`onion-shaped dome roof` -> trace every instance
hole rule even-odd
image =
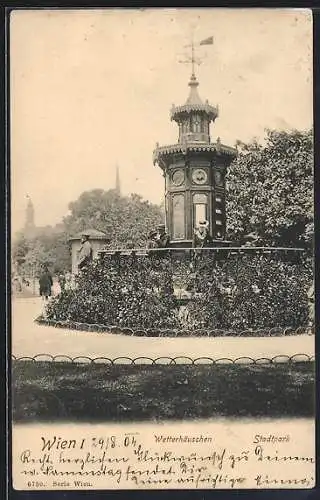
[[[181,106],[172,106],[171,113],[171,120],[179,120],[183,115],[188,114],[194,112],[200,112],[204,113],[208,116],[210,120],[215,120],[218,115],[218,107],[210,105],[207,100],[204,104],[199,95],[197,88],[199,84],[194,74],[192,74],[189,84],[190,88],[190,92],[187,100],[185,104]]]

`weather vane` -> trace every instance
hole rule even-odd
[[[195,48],[198,47],[205,45],[213,45],[213,36],[211,36],[200,41],[195,43],[193,35],[192,36],[191,43],[186,45],[185,44],[185,48],[191,48],[191,54],[190,56],[186,56],[186,60],[179,60],[180,63],[189,64],[191,64],[192,70],[192,75],[196,74],[195,73],[195,64],[199,65],[203,62],[202,61],[199,57],[196,57],[195,52]]]

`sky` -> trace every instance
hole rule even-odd
[[[83,191],[98,188],[107,190],[115,187],[116,165],[119,165],[122,194],[135,192],[158,204],[164,197],[164,181],[159,167],[153,165],[152,154],[157,142],[161,145],[177,143],[178,128],[169,115],[172,104],[181,105],[187,100],[191,65],[178,63],[186,56],[192,31],[196,42],[214,36],[214,45],[198,47],[196,54],[203,62],[196,70],[200,96],[219,108],[219,117],[211,128],[212,141],[220,136],[222,143],[233,146],[237,140],[248,141],[254,138],[263,138],[265,128],[302,130],[312,127],[313,116],[312,63],[312,20],[310,11],[298,9],[127,9],[28,10],[11,12],[10,31],[11,192],[12,230],[23,227],[28,194],[34,203],[36,225],[57,224],[68,212],[68,203],[76,199]]]

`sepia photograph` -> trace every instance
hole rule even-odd
[[[286,489],[315,487],[314,169],[312,11],[305,9],[131,8],[85,9],[15,9],[10,12],[9,35],[11,230],[11,392],[12,482],[16,490]]]

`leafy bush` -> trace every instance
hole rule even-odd
[[[149,329],[191,330],[198,333],[203,329],[218,329],[240,331],[251,329],[286,327],[296,328],[308,324],[308,290],[312,282],[312,262],[292,262],[264,254],[256,255],[236,255],[216,262],[212,253],[199,258],[194,264],[193,273],[186,263],[173,262],[169,257],[156,258],[110,255],[99,261],[95,261],[79,276],[75,290],[63,292],[47,305],[47,320],[84,322],[91,324],[116,325],[122,328]],[[174,285],[177,281],[181,283],[185,275],[190,298],[182,315],[178,300],[174,292]]]
[[[229,259],[219,266],[212,268],[204,265],[202,269],[203,275],[198,284],[198,290],[201,294],[198,300],[190,303],[189,307],[191,315],[196,318],[198,327],[230,329],[240,330],[291,326],[295,327],[308,324],[308,300],[307,291],[311,283],[312,270],[299,263],[290,263],[262,256],[242,256],[240,261],[236,259]]]
[[[313,198],[313,166],[314,160],[312,131],[284,131],[268,130],[263,145],[255,141],[248,144],[239,144],[237,157],[228,170],[226,188],[227,214],[227,239],[240,242],[244,241],[244,237],[251,233],[255,233],[259,246],[299,246],[311,248],[313,239],[313,221],[314,217]]]
[[[137,260],[134,264],[131,259],[120,263],[115,259],[111,259],[107,262],[94,261],[80,276],[75,290],[63,292],[49,303],[47,307],[47,319],[70,320],[87,323],[118,325],[122,327],[133,327],[138,326],[144,328],[152,326],[159,328],[172,328],[178,326],[175,313],[177,306],[177,302],[170,285],[171,281],[170,274],[163,269],[160,276],[159,268],[152,271],[148,265],[142,265]]]

